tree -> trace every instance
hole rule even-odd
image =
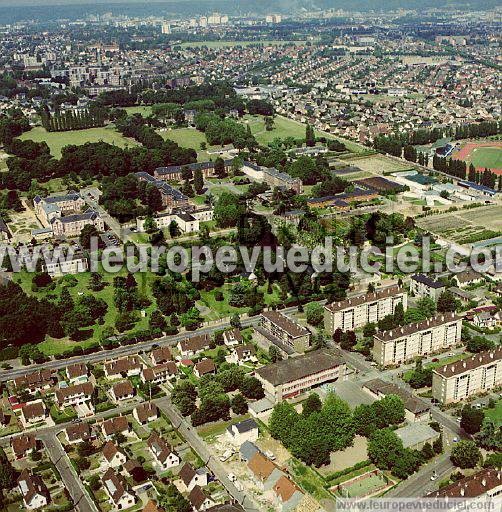
[[[357,343],[357,339],[356,334],[352,331],[348,331],[344,333],[343,334],[342,339],[340,343],[340,347],[345,350],[352,350],[353,348]]]
[[[421,451],[423,456],[425,460],[428,460],[433,458],[435,454],[434,450],[431,444],[429,443],[425,443]]]
[[[83,249],[91,250],[91,239],[97,239],[99,234],[94,224],[89,224],[84,226],[80,234],[79,239],[80,244]]]
[[[308,324],[318,327],[324,320],[324,307],[320,303],[316,302],[312,302],[305,305],[304,310],[306,317]]]
[[[443,449],[442,435],[440,435],[433,443],[433,448],[435,453],[438,454],[442,453]]]
[[[179,236],[181,233],[181,231],[178,224],[175,220],[172,220],[169,225],[168,227],[171,238],[175,238]]]
[[[433,299],[429,297],[423,297],[417,301],[417,309],[423,314],[425,318],[429,318],[433,316],[436,312],[436,305]]]
[[[421,453],[415,450],[408,449],[404,449],[400,456],[396,461],[392,469],[392,474],[397,477],[403,479],[414,473],[419,468],[421,464],[423,459]]]
[[[367,452],[370,459],[375,465],[381,469],[390,469],[394,467],[399,459],[402,457],[404,449],[402,442],[392,430],[388,429],[382,429],[374,432],[370,438],[368,444]]]
[[[440,295],[437,302],[437,311],[442,313],[443,312],[453,312],[457,310],[459,306],[459,301],[455,297],[452,292],[447,290]]]
[[[193,182],[194,188],[197,194],[201,194],[204,188],[204,183],[202,171],[200,169],[196,169],[194,172],[194,177]]]
[[[143,230],[147,233],[152,233],[157,229],[157,225],[155,221],[152,216],[147,216],[144,221],[143,224]]]
[[[370,322],[365,325],[363,329],[363,335],[366,337],[371,337],[375,335],[376,333],[376,324],[372,322]]]
[[[246,399],[241,393],[237,393],[232,399],[231,403],[231,407],[234,413],[238,415],[242,415],[247,413],[248,409],[248,404]]]
[[[245,397],[249,399],[262,399],[265,395],[262,383],[255,377],[250,377],[245,377],[240,387],[240,390]]]
[[[483,424],[481,429],[475,436],[477,444],[483,448],[491,450],[502,450],[502,429],[496,427],[492,419],[488,417],[484,419]]]
[[[460,426],[469,434],[474,434],[480,431],[484,420],[485,415],[483,411],[475,408],[470,405],[467,405],[462,408]]]
[[[307,398],[302,404],[302,415],[306,417],[315,412],[319,412],[322,407],[322,403],[319,395],[315,393],[311,393]]]
[[[481,336],[474,336],[469,338],[466,343],[466,347],[468,351],[474,353],[478,353],[484,351],[492,350],[495,346],[495,342],[485,337]]]
[[[275,405],[269,420],[269,428],[271,435],[274,439],[280,440],[285,447],[290,447],[291,434],[294,426],[299,420],[299,415],[292,404],[286,401],[284,401]]]
[[[376,429],[376,417],[375,408],[371,405],[366,404],[362,404],[355,407],[353,415],[353,420],[355,428],[357,434],[369,438],[373,434]]]
[[[397,395],[390,394],[372,404],[374,405],[378,428],[381,428],[402,423],[404,420],[405,414],[403,400]]]
[[[8,459],[5,453],[3,448],[0,448],[0,494],[2,494],[1,490],[2,491],[9,491],[14,488],[17,484],[17,472]]]
[[[463,469],[469,468],[473,468],[477,465],[480,460],[481,454],[478,448],[474,442],[469,440],[462,440],[453,445],[450,458],[454,465]]]
[[[161,492],[158,497],[158,503],[161,508],[166,512],[191,512],[192,507],[189,501],[182,495],[174,484],[169,484],[165,491]]]
[[[283,360],[282,355],[280,349],[275,345],[271,345],[269,348],[268,354],[271,361],[273,363]]]
[[[149,325],[151,329],[158,329],[162,331],[164,331],[166,327],[166,323],[165,318],[160,310],[156,310],[154,312],[153,310],[149,323]]]
[[[236,313],[234,314],[233,314],[230,320],[230,325],[235,328],[240,330],[242,327],[240,319],[240,316]]]
[[[225,164],[224,160],[220,157],[219,157],[215,160],[214,171],[216,176],[221,179],[226,177],[227,175]]]

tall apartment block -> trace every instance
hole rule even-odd
[[[494,350],[479,353],[469,358],[439,367],[433,370],[433,375],[432,390],[433,398],[443,404],[447,404],[461,401],[470,396],[488,391],[502,385],[502,347],[499,347]]]
[[[389,314],[393,314],[397,305],[402,304],[405,311],[407,308],[407,291],[397,285],[393,285],[386,288],[381,289],[371,293],[362,294],[348,299],[330,304],[325,306],[324,319],[324,323],[326,331],[332,334],[338,327],[344,331],[356,329],[365,325],[371,322],[377,322]]]
[[[403,363],[417,357],[440,352],[459,343],[461,339],[462,319],[454,313],[445,313],[420,322],[408,325],[392,330],[377,333],[374,337],[373,356],[375,361],[382,366],[386,366]]]

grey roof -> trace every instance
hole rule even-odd
[[[276,386],[298,380],[303,378],[335,367],[343,364],[343,360],[332,351],[327,349],[321,349],[296,357],[292,357],[266,366],[256,370],[256,373],[265,380]]]
[[[402,440],[404,448],[415,446],[420,443],[428,442],[438,437],[439,433],[427,424],[423,423],[414,423],[395,430],[396,435]]]
[[[49,196],[45,198],[44,199],[45,202],[50,204],[53,203],[64,202],[66,201],[77,200],[81,197],[80,196],[77,192],[73,191],[69,191],[68,194],[64,195],[54,196]]]
[[[240,446],[239,451],[241,456],[245,461],[249,461],[255,454],[256,453],[260,451],[253,443],[249,441],[246,441]]]
[[[442,282],[436,281],[425,275],[421,274],[417,274],[410,277],[415,281],[421,283],[431,288],[432,288],[438,289],[446,287],[445,286]]]
[[[230,430],[233,426],[234,427],[238,430],[239,433],[243,433],[248,432],[258,427],[257,423],[252,419],[250,418],[235,424],[231,425],[229,428]]]
[[[151,175],[145,172],[138,172],[134,175],[139,179],[148,182],[156,186],[162,194],[170,196],[179,201],[188,200],[188,197],[178,190],[167,183],[163,181],[157,179]]]

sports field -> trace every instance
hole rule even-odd
[[[498,174],[502,174],[502,142],[492,141],[494,142],[478,143],[467,143],[458,151],[453,154],[453,158],[466,161],[469,165],[471,163],[479,170],[489,169]]]
[[[55,158],[60,158],[62,148],[68,145],[81,145],[87,142],[97,142],[101,141],[121,147],[134,146],[139,144],[133,139],[123,137],[120,133],[116,131],[112,124],[106,127],[94,128],[82,130],[59,132],[48,132],[42,127],[36,127],[29,131],[22,134],[18,139],[25,140],[31,140],[37,142],[46,141],[52,154]]]
[[[353,497],[361,497],[368,496],[382,489],[383,490],[388,484],[384,477],[379,473],[375,474],[372,474],[362,478],[358,479],[352,483],[344,484],[340,486],[340,492],[342,496]]]

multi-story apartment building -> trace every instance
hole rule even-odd
[[[477,473],[463,478],[438,490],[428,494],[426,498],[441,498],[446,499],[450,498],[483,500],[502,496],[502,473],[500,469],[492,468],[485,468]]]
[[[104,231],[104,223],[98,212],[92,209],[88,209],[87,211],[81,214],[73,214],[62,217],[54,218],[51,222],[54,235],[59,236],[74,237],[78,237],[85,226],[90,225],[94,225],[97,231]]]
[[[373,356],[378,365],[385,366],[402,363],[419,356],[440,352],[460,342],[462,325],[462,319],[454,313],[445,313],[418,323],[411,324],[387,331],[379,332],[374,337]]]
[[[493,389],[502,384],[502,346],[490,351],[482,352],[464,360],[442,366],[433,370],[433,375],[432,390],[433,398],[444,404],[462,401],[470,396]]]
[[[85,206],[85,202],[78,192],[71,191],[67,194],[58,196],[51,196],[43,198],[37,195],[34,199],[34,206],[36,214],[45,225],[49,224],[55,213],[58,216],[73,214],[80,212]]]
[[[311,389],[331,381],[343,380],[346,369],[345,362],[328,349],[321,349],[296,357],[292,357],[263,367],[256,370],[256,377],[262,382],[266,395],[274,402],[279,402],[285,399],[294,397]]]
[[[294,351],[302,353],[310,347],[310,331],[282,313],[278,311],[268,311],[261,314],[260,325],[261,330],[259,332],[267,337],[267,335],[271,336]]]
[[[154,172],[154,178],[159,180],[168,181],[183,181],[183,171],[186,167],[193,172],[199,169],[205,179],[215,176],[215,161],[210,161],[208,162],[200,162],[189,164],[185,166],[173,166],[156,168]],[[232,160],[224,160],[225,170],[228,172],[231,168]]]
[[[416,274],[411,277],[410,284],[410,292],[414,295],[420,297],[428,297],[436,301],[437,301],[439,297],[446,289],[446,285],[438,281],[434,280],[427,276],[422,274]]]
[[[333,334],[335,330],[339,328],[344,331],[351,330],[361,327],[371,322],[375,323],[390,314],[393,314],[397,305],[402,304],[405,311],[407,308],[407,292],[396,284],[371,293],[362,294],[354,297],[333,303],[325,306],[324,322],[326,331]]]
[[[255,180],[267,183],[271,188],[278,187],[283,187],[289,190],[292,190],[299,194],[301,194],[303,190],[303,186],[301,180],[297,178],[294,178],[288,174],[280,171],[274,168],[262,167],[250,162],[245,161],[242,170],[245,174]]]
[[[151,175],[145,172],[137,172],[136,176],[139,180],[148,182],[157,187],[161,195],[163,206],[168,209],[177,208],[185,208],[189,206],[189,198],[181,192],[164,181],[158,180]]]

